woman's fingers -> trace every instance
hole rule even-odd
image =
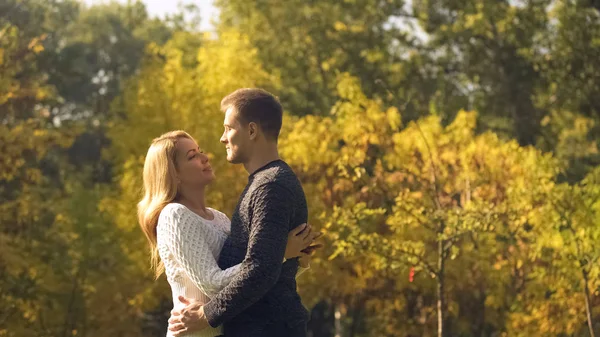
[[[308,223],[304,223],[304,224],[298,226],[291,230],[290,233],[292,235],[297,235],[299,234],[306,228],[307,224]]]
[[[322,248],[325,245],[321,244],[313,244],[304,249],[302,252],[307,254],[311,255],[318,249]]]
[[[313,241],[317,239],[323,235],[323,233],[321,232],[313,232],[311,235],[311,240]]]
[[[321,232],[312,232],[310,235],[303,240],[303,241],[306,247],[307,246],[311,244],[317,239],[323,235],[323,233]]]
[[[304,247],[306,247],[312,243],[313,239],[313,234],[309,234],[309,235],[303,237],[303,243]]]
[[[303,235],[303,239],[306,240],[307,237],[309,237],[312,231],[312,226],[309,224],[307,224],[307,226],[305,230],[300,234]]]

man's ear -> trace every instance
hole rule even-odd
[[[248,128],[249,136],[250,140],[253,140],[257,138],[259,130],[259,126],[255,122],[251,122],[248,124]]]

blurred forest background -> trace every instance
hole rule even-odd
[[[166,131],[181,128],[193,134],[211,157],[218,179],[209,192],[210,205],[230,215],[248,176],[243,169],[226,163],[224,147],[217,141],[222,132],[221,98],[238,87],[263,87],[279,96],[286,110],[280,145],[281,155],[301,177],[309,202],[311,224],[325,232],[326,248],[312,260],[312,270],[300,277],[300,293],[311,311],[310,337],[423,336],[600,336],[600,2],[596,0],[254,0],[215,0],[220,15],[212,33],[198,29],[202,13],[194,5],[182,6],[180,12],[159,18],[151,17],[141,1],[115,2],[87,6],[73,0],[0,0],[0,336],[62,336],[108,337],[164,336],[171,299],[166,279],[153,280],[146,243],[136,221],[135,206],[140,196],[142,163],[151,139]]]

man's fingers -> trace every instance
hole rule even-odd
[[[184,316],[177,317],[173,317],[173,316],[169,318],[168,323],[171,324],[175,324],[183,322],[181,320],[181,318]]]
[[[304,224],[298,226],[291,230],[291,234],[293,235],[297,235],[303,231],[306,228],[307,224],[308,223],[304,223]]]
[[[185,327],[185,325],[181,322],[169,322],[168,330],[169,329],[171,331],[176,331],[181,329]]]
[[[184,328],[178,331],[174,332],[173,331],[173,336],[178,337],[176,336],[180,336],[186,333],[189,330],[186,328]]]
[[[186,324],[192,321],[193,319],[192,320],[192,315],[188,314],[186,314],[181,317],[181,322],[185,324]]]
[[[181,315],[181,311],[178,309],[173,309],[171,312],[171,316],[177,316]]]
[[[180,302],[186,305],[189,305],[191,302],[187,298],[183,296],[179,296],[178,298]]]

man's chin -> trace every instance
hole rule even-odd
[[[227,156],[226,160],[230,163],[233,164],[238,164],[242,163],[238,158]]]

